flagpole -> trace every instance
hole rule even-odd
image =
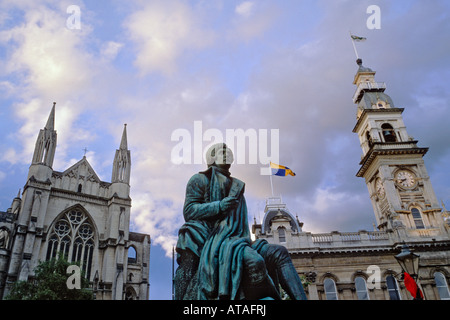
[[[358,59],[359,59],[359,55],[358,55],[355,43],[355,42],[352,38],[352,43],[354,48],[355,54],[357,58]]]
[[[174,289],[174,258],[175,248],[173,245],[172,250],[172,300],[175,300]]]
[[[358,55],[356,47],[355,42],[352,36],[351,31],[349,31],[352,41],[353,46],[355,53],[355,54],[357,58],[358,59],[359,59],[359,55]]]
[[[273,181],[272,174],[270,175],[270,179],[271,189],[272,197],[274,197],[273,185]]]

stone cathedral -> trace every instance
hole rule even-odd
[[[395,257],[405,243],[412,252],[420,256],[417,282],[426,300],[450,300],[449,284],[450,278],[450,213],[437,201],[423,158],[429,149],[418,146],[418,142],[409,136],[402,117],[404,109],[396,106],[390,96],[385,93],[386,84],[375,81],[375,71],[362,65],[362,59],[357,59],[358,69],[353,83],[357,88],[352,100],[356,106],[356,123],[352,131],[358,135],[363,154],[357,176],[365,179],[376,220],[374,231],[341,232],[333,231],[329,233],[313,234],[302,230],[303,224],[289,210],[280,198],[270,198],[266,201],[265,214],[262,223],[254,223],[252,230],[256,238],[266,238],[269,242],[286,246],[298,272],[308,282],[305,290],[309,300],[407,300],[411,298],[401,277],[402,270]]]
[[[11,206],[6,212],[0,212],[0,298],[5,297],[14,282],[20,280],[32,280],[34,270],[38,263],[56,257],[58,253],[63,253],[70,262],[79,262],[84,274],[90,281],[95,299],[104,300],[149,299],[149,283],[150,235],[130,231],[130,211],[131,207],[130,182],[131,156],[127,146],[127,133],[125,124],[119,148],[115,151],[111,182],[101,181],[85,157],[63,172],[59,172],[52,169],[57,143],[57,134],[55,130],[55,104],[54,104],[45,127],[39,132],[27,179],[22,191],[13,200]]]

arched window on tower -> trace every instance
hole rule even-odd
[[[125,300],[137,300],[137,295],[135,291],[132,287],[128,287],[125,292]]]
[[[412,208],[411,211],[412,217],[416,228],[419,229],[424,229],[425,227],[423,222],[421,213],[420,213],[419,209],[415,208]]]
[[[54,224],[49,233],[46,259],[48,260],[57,257],[58,253],[62,253],[69,262],[79,262],[82,270],[87,278],[90,279],[94,248],[94,228],[87,215],[79,209],[72,209],[63,214]]]
[[[378,101],[377,104],[377,108],[380,109],[386,109],[386,102],[382,101]]]
[[[50,149],[50,141],[47,141],[45,144],[45,146],[43,156],[42,162],[44,163],[48,163],[47,158],[48,158],[48,154]]]
[[[131,245],[128,249],[128,263],[133,263],[133,264],[137,263],[137,256],[136,249],[132,246]]]
[[[384,139],[385,142],[397,142],[396,134],[393,128],[390,124],[386,123],[382,125],[382,132]]]
[[[369,148],[372,148],[373,144],[373,140],[369,131],[366,132],[366,137]]]

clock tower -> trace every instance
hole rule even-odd
[[[390,96],[385,93],[386,84],[375,81],[375,71],[362,65],[362,60],[358,58],[357,63],[359,67],[353,82],[357,88],[352,100],[357,106],[357,120],[353,132],[358,134],[363,154],[361,158],[360,168],[356,176],[364,178],[367,185],[374,210],[378,229],[382,231],[395,230],[405,230],[404,236],[438,235],[442,233],[446,233],[440,207],[430,181],[423,158],[429,149],[417,145],[418,141],[409,136],[402,118],[403,108],[396,107]]]

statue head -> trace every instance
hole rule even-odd
[[[225,143],[219,143],[211,146],[206,153],[206,160],[208,167],[212,166],[216,166],[223,169],[229,169],[234,160],[233,154],[230,148],[227,147]]]

